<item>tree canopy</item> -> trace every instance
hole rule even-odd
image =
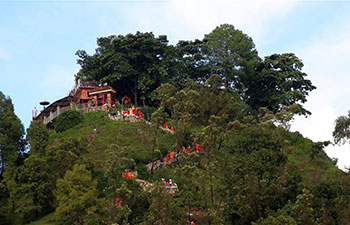
[[[166,82],[182,89],[190,78],[203,86],[212,74],[221,76],[221,88],[229,89],[238,93],[242,99],[248,104],[253,111],[258,112],[259,107],[265,107],[275,113],[281,111],[284,106],[290,106],[296,104],[301,108],[299,114],[311,114],[300,105],[306,102],[306,98],[311,91],[315,89],[310,80],[306,79],[307,74],[302,71],[303,64],[300,59],[292,53],[275,54],[268,56],[263,60],[259,57],[253,40],[246,34],[229,24],[222,24],[214,29],[211,33],[205,35],[203,40],[186,41],[180,40],[175,46],[169,45],[166,35],[154,36],[153,32],[141,33],[104,37],[98,38],[96,52],[90,56],[86,51],[82,50],[77,51],[78,63],[81,67],[77,78],[96,80],[118,88],[118,94],[121,98],[125,95],[132,96],[134,104],[144,103],[148,104],[153,103],[156,98],[155,89]]]
[[[348,116],[339,116],[335,121],[335,127],[333,132],[334,142],[337,144],[343,144],[347,142],[345,141],[349,141],[350,137],[350,110],[348,113]]]
[[[77,76],[107,83],[118,89],[120,95],[125,95],[132,96],[135,104],[139,102],[152,99],[152,91],[156,89],[165,79],[169,75],[165,65],[165,61],[167,50],[167,45],[168,41],[166,36],[155,37],[153,33],[145,33],[137,32],[136,34],[132,34],[104,37],[98,38],[97,42],[98,46],[94,55],[90,56],[82,49],[76,52],[79,58],[78,62],[81,66],[81,69]]]
[[[0,91],[0,175],[4,169],[5,165],[12,163],[16,160],[19,153],[23,152],[25,144],[23,137],[24,133],[24,128],[19,119],[14,112],[14,108],[11,99],[7,97]]]
[[[217,27],[209,34],[205,35],[204,41],[205,43],[205,48],[206,58],[211,69],[211,73],[218,74],[222,77],[224,86],[226,88],[232,88],[243,92],[245,88],[244,82],[247,76],[249,77],[254,70],[254,65],[258,58],[257,51],[255,50],[255,46],[252,39],[247,35],[240,31],[235,29],[233,25],[224,24]]]

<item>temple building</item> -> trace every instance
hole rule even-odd
[[[82,111],[87,112],[93,110],[107,109],[107,107],[111,107],[117,102],[116,96],[117,90],[116,90],[110,86],[106,86],[100,85],[94,81],[84,81],[78,80],[75,87],[73,89],[69,94],[69,95],[54,102],[43,109],[37,117],[37,119],[43,119],[44,124],[48,124],[52,122],[58,115],[64,111],[75,108]]]

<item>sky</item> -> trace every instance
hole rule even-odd
[[[156,35],[167,35],[171,44],[175,44],[180,40],[188,40],[201,39],[221,24],[230,23],[253,39],[260,57],[264,57],[275,53],[295,53],[304,63],[304,71],[317,89],[311,92],[304,107],[313,113],[308,117],[296,117],[291,127],[291,131],[298,131],[314,141],[332,140],[332,134],[335,119],[350,110],[350,77],[347,72],[350,62],[350,1],[264,0],[247,0],[243,1],[229,0],[124,0],[87,1],[77,0],[64,1],[36,0],[8,1],[0,0],[0,91],[11,98],[15,108],[15,112],[27,129],[30,123],[33,106],[41,109],[39,102],[44,100],[52,102],[67,95],[74,85],[74,75],[80,70],[75,53],[78,50],[85,50],[90,54],[94,53],[97,38],[112,35],[124,35],[137,32],[152,32]],[[350,144],[340,146],[329,146],[325,149],[330,158],[337,158],[339,168],[350,167]]]

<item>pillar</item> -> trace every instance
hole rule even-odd
[[[111,107],[112,107],[112,102],[111,93],[107,93],[108,106]]]
[[[61,106],[57,105],[57,110],[56,108],[57,112],[57,117],[60,113],[60,107]]]

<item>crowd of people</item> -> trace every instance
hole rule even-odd
[[[127,179],[129,180],[130,179],[135,179],[136,175],[132,172],[127,170],[126,169],[122,176]]]
[[[192,151],[201,152],[202,150],[202,146],[194,141],[192,143],[192,146],[190,144],[187,148],[185,147],[183,147],[182,150],[183,155],[185,155],[192,152]],[[160,155],[160,162],[168,162],[172,160],[172,159],[176,159],[180,153],[180,151],[178,150],[172,150],[174,151],[170,151],[165,157],[161,154]],[[194,151],[192,147],[193,145],[194,149]]]
[[[143,116],[145,115],[141,112],[139,110],[136,106],[135,108],[133,104],[132,107],[123,111],[118,111],[117,114],[118,112],[118,116],[123,115],[135,116],[141,118],[145,117]]]
[[[166,186],[168,187],[172,187],[174,184],[171,178],[170,177],[168,181],[165,180],[167,179],[163,178],[165,177],[161,178],[161,182]]]

